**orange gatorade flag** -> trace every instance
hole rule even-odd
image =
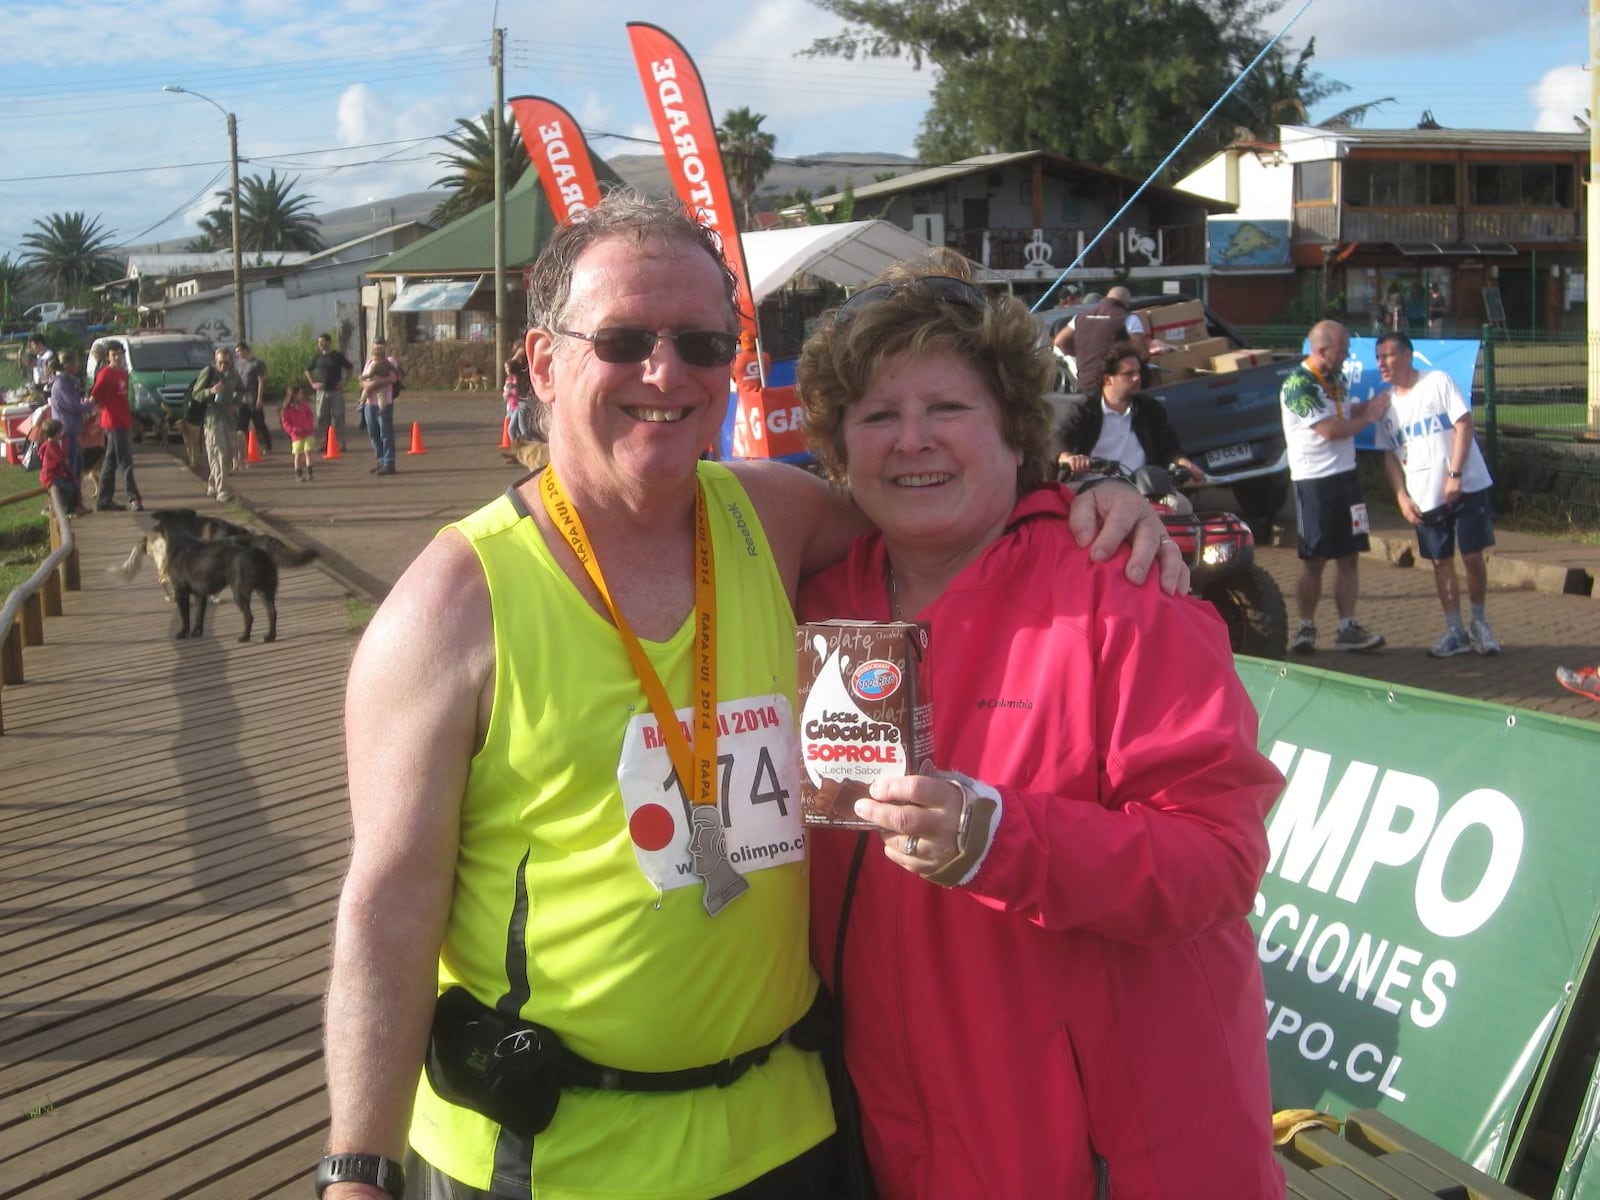
[[[733,457],[741,459],[765,459],[801,453],[807,449],[802,428],[802,409],[798,401],[795,388],[791,386],[756,389],[735,389],[733,399],[736,409],[730,450]]]
[[[649,23],[629,22],[628,31],[636,64],[676,193],[701,223],[719,233],[727,261],[737,280],[740,323],[755,332],[755,310],[741,240],[714,123],[698,71],[690,57],[670,34]]]
[[[673,36],[651,23],[628,22],[628,31],[636,65],[676,193],[699,222],[719,234],[726,260],[736,280],[740,326],[759,338],[755,305],[733,203],[711,112],[698,70],[688,54]],[[738,457],[765,458],[804,450],[803,440],[792,422],[793,388],[737,392],[733,448]]]
[[[547,199],[559,222],[564,224],[577,214],[597,205],[601,198],[592,159],[580,126],[562,106],[546,98],[534,96],[520,96],[510,99],[509,104],[531,161],[538,174]]]

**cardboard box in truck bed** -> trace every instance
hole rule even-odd
[[[1144,325],[1147,336],[1173,344],[1185,344],[1206,338],[1208,330],[1204,309],[1201,301],[1193,300],[1169,305],[1144,309],[1137,313]]]
[[[1157,372],[1157,383],[1186,378],[1200,371],[1210,372],[1212,359],[1228,351],[1230,344],[1226,338],[1205,338],[1151,357],[1150,364]]]
[[[1210,366],[1212,371],[1220,373],[1230,372],[1272,361],[1272,354],[1271,350],[1247,349],[1231,351],[1213,356]]]

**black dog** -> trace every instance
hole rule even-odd
[[[319,556],[315,549],[296,549],[278,539],[217,517],[200,514],[193,508],[151,510],[137,518],[140,525],[163,535],[185,534],[199,541],[234,540],[267,551],[279,567],[303,566]]]
[[[181,620],[177,638],[202,635],[209,600],[228,586],[244,619],[244,629],[238,641],[249,642],[253,627],[252,594],[260,594],[267,612],[268,630],[262,641],[275,642],[277,617],[275,601],[279,571],[269,551],[231,538],[205,542],[182,533],[164,534],[158,532],[147,536],[151,556],[164,565],[164,572],[173,589]],[[198,599],[191,628],[191,598]]]
[[[179,606],[181,625],[177,638],[202,635],[208,600],[230,587],[246,624],[240,642],[249,641],[253,626],[251,595],[259,592],[267,610],[269,629],[263,640],[270,643],[276,636],[276,595],[279,566],[301,566],[318,556],[316,550],[297,550],[278,540],[215,517],[200,516],[192,509],[170,509],[143,514],[139,521],[153,528],[136,546],[121,567],[112,569],[125,580],[132,580],[146,554],[155,560],[162,587]],[[191,630],[190,599],[199,597]]]

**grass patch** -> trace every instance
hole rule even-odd
[[[1563,434],[1580,437],[1595,437],[1600,431],[1591,422],[1586,401],[1539,400],[1509,403],[1502,398],[1496,405],[1496,422],[1499,432],[1536,435],[1545,434]],[[1481,433],[1487,426],[1487,409],[1481,402],[1474,405],[1474,422]]]
[[[48,504],[44,496],[0,506],[0,600],[29,578],[49,552],[49,519],[40,511]],[[38,488],[38,474],[15,467],[0,467],[0,501]]]
[[[346,597],[346,609],[351,631],[358,633],[364,631],[377,610],[377,605],[367,600],[356,597]]]
[[[282,403],[288,386],[293,383],[304,383],[304,372],[307,364],[317,352],[316,334],[307,326],[295,332],[278,337],[269,342],[252,344],[252,353],[266,365],[266,404],[274,411]],[[276,429],[275,416],[270,419]]]

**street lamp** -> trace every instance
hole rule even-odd
[[[191,95],[210,104],[224,115],[228,132],[231,176],[231,222],[232,262],[235,326],[235,343],[244,342],[246,338],[242,276],[242,251],[240,234],[239,158],[235,115],[210,97],[179,85],[169,84],[162,87],[162,91]]]

